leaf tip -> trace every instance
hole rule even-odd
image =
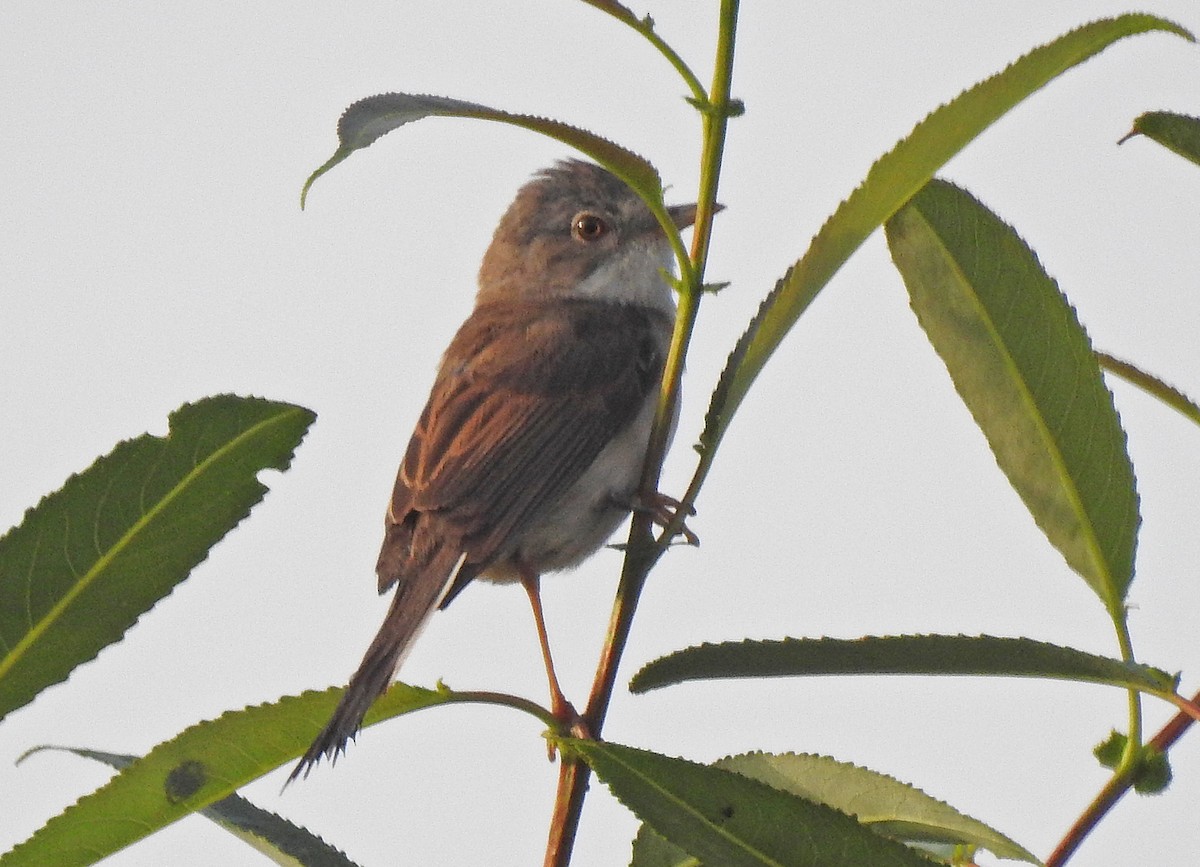
[[[32,747],[23,752],[14,762],[14,766],[20,766],[27,758],[39,752],[62,748],[49,744],[44,744]]]

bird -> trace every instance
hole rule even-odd
[[[666,234],[644,201],[611,171],[588,161],[568,158],[540,171],[521,187],[500,220],[480,267],[475,305],[445,350],[427,401],[404,454],[386,513],[384,537],[376,568],[379,594],[394,592],[388,612],[331,717],[296,766],[287,782],[307,774],[323,756],[335,762],[358,732],[369,706],[387,689],[408,648],[433,610],[445,608],[473,579],[522,584],[530,600],[550,686],[552,714],[560,720],[578,720],[554,673],[540,600],[541,575],[571,569],[602,547],[634,508],[646,509],[662,524],[679,503],[657,493],[644,503],[639,486],[677,309],[669,283],[673,254]],[[698,206],[689,203],[666,209],[677,230],[693,225]]]

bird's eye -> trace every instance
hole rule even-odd
[[[608,224],[601,216],[588,212],[582,212],[575,217],[572,223],[572,236],[578,240],[586,242],[592,242],[604,236],[609,230]]]

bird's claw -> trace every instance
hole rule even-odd
[[[657,491],[648,497],[644,495],[635,495],[630,502],[621,505],[634,511],[647,514],[656,525],[665,529],[676,517],[681,512],[693,517],[696,513],[695,506],[685,505],[682,501]],[[685,523],[681,523],[676,535],[682,537],[688,546],[699,547],[700,539]]]

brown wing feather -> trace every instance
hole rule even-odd
[[[381,590],[419,571],[421,561],[446,544],[468,555],[461,577],[468,580],[515,545],[524,530],[572,486],[613,436],[632,421],[650,391],[657,387],[663,363],[661,335],[670,324],[662,313],[608,302],[566,299],[554,302],[492,304],[467,320],[448,348],[437,381],[402,464],[389,512],[388,531],[378,565]]]
[[[495,304],[468,319],[449,346],[430,397],[401,464],[387,516],[385,538],[377,565],[380,592],[399,584],[389,612],[331,718],[291,774],[289,782],[308,772],[322,755],[335,760],[358,730],[369,706],[386,689],[401,658],[429,613],[516,545],[523,533],[571,487],[615,434],[631,423],[660,377],[663,364],[662,335],[670,324],[664,314],[607,302],[567,300],[556,302]]]

